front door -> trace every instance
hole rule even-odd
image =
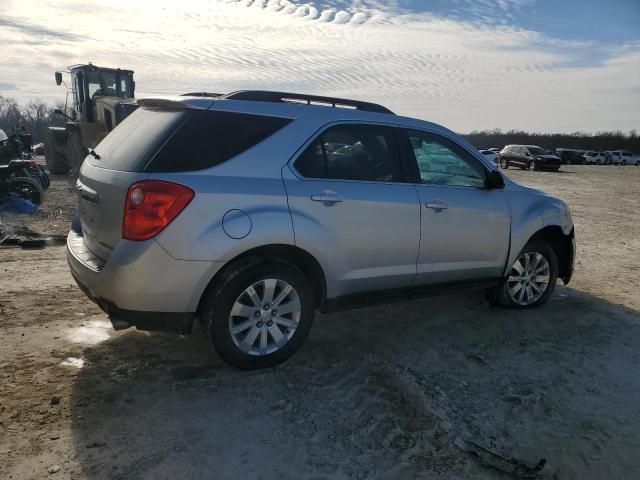
[[[420,230],[420,208],[415,187],[409,182],[401,163],[395,130],[388,126],[353,124],[339,124],[330,127],[315,139],[283,174],[295,235],[296,245],[310,252],[322,265],[326,277],[327,297],[331,298],[360,292],[409,286],[415,278]]]
[[[416,187],[421,205],[421,236],[417,268],[416,284],[434,284],[463,281],[481,280],[500,277],[505,267],[509,251],[510,229],[510,213],[505,191],[485,188],[486,168],[465,149],[452,140],[431,132],[414,130],[404,130],[410,143],[420,180]]]

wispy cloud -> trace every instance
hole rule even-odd
[[[84,62],[135,69],[139,94],[197,91],[229,91],[248,88],[278,89],[366,99],[386,104],[397,112],[429,119],[461,131],[491,127],[559,130],[637,128],[639,61],[632,46],[606,46],[557,40],[503,21],[506,15],[530,0],[457,0],[458,8],[477,8],[477,19],[465,20],[415,10],[407,1],[347,0],[302,1],[284,0],[158,0],[152,6],[141,0],[114,0],[106,7],[96,0],[35,0],[28,3],[10,0],[2,20],[11,24],[12,31],[0,30],[0,40],[5,46],[2,82],[18,87],[0,92],[26,99],[36,95],[50,100],[63,99],[65,93],[53,83],[53,71],[74,63]],[[29,43],[42,34],[33,28],[58,34],[43,43]],[[28,28],[14,26],[29,17]],[[502,19],[492,23],[483,17]],[[584,60],[597,55],[597,62]]]

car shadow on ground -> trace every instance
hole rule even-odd
[[[145,478],[411,478],[430,474],[450,478],[505,478],[495,471],[486,469],[454,445],[456,437],[470,438],[492,449],[532,463],[543,457],[548,460],[545,478],[631,478],[640,466],[636,453],[640,447],[640,356],[640,316],[637,312],[567,287],[559,287],[546,307],[529,311],[508,311],[490,307],[478,291],[319,316],[306,343],[294,358],[278,368],[256,372],[238,371],[222,363],[201,334],[188,337],[130,331],[85,349],[85,364],[74,385],[72,405],[74,443],[83,478]]]

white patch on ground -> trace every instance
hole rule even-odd
[[[84,359],[75,357],[67,357],[59,364],[62,366],[67,366],[77,368],[79,369],[84,367]]]
[[[97,344],[109,339],[112,332],[112,327],[110,322],[99,317],[103,316],[99,315],[86,321],[80,326],[71,328],[67,330],[66,337],[70,342],[91,345]]]

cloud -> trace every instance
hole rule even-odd
[[[57,40],[76,41],[82,40],[82,37],[69,32],[56,31],[40,25],[33,24],[26,20],[19,18],[0,18],[0,27],[6,27],[15,31],[33,38],[44,38]]]
[[[557,40],[510,24],[447,17],[413,10],[406,1],[346,0],[299,1],[287,0],[156,0],[152,6],[142,0],[112,0],[107,8],[96,0],[35,0],[28,2],[11,1],[2,19],[14,25],[29,17],[29,28],[0,29],[0,41],[4,46],[3,82],[16,88],[0,87],[0,94],[24,101],[37,96],[52,101],[64,101],[64,91],[53,82],[53,71],[78,62],[135,69],[138,94],[175,93],[190,91],[231,91],[241,89],[273,89],[355,98],[382,103],[399,113],[435,121],[459,131],[494,127],[545,130],[593,130],[638,128],[640,70],[635,45],[606,46]],[[481,16],[495,17],[497,12],[512,12],[528,0],[483,1],[475,3]],[[32,42],[43,34],[37,28],[62,34],[45,42]],[[458,8],[467,8],[471,0],[458,0]],[[597,56],[597,61],[584,61]]]

